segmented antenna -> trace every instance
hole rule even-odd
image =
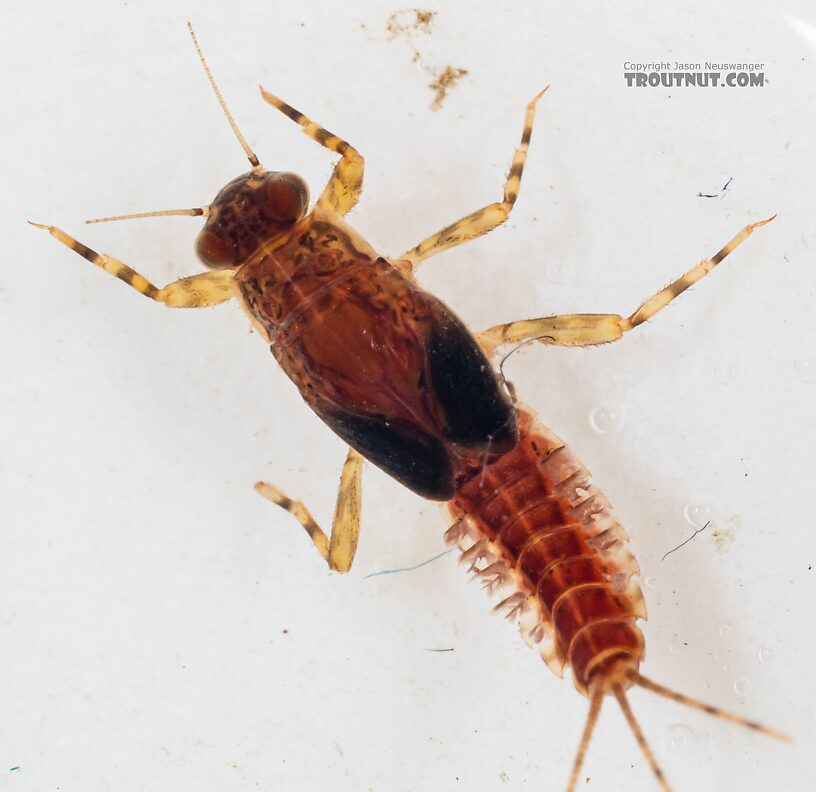
[[[261,169],[260,163],[256,155],[250,147],[238,128],[224,100],[208,66],[201,49],[191,23],[188,21],[187,25],[197,53],[220,105],[236,137],[243,148],[253,168]]]
[[[235,135],[255,170],[263,170],[257,157],[239,130],[227,106],[207,64],[191,23],[188,21],[187,26],[197,53],[217,99]],[[209,206],[188,209],[179,209],[144,212],[91,219],[84,221],[88,224],[162,216],[209,216]]]
[[[188,209],[165,210],[137,213],[84,220],[86,224],[90,224],[130,219],[137,219],[149,217],[164,216],[208,216],[209,212],[209,206]]]

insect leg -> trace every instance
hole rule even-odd
[[[229,300],[232,296],[233,272],[229,270],[213,271],[202,273],[175,281],[161,288],[157,287],[140,274],[124,263],[106,254],[100,254],[82,244],[58,228],[28,221],[33,225],[48,231],[51,235],[89,261],[130,286],[147,297],[171,307],[179,308],[212,306]]]
[[[711,258],[705,260],[641,304],[632,314],[625,318],[616,314],[573,314],[518,321],[494,326],[478,335],[480,342],[490,349],[502,344],[537,340],[542,343],[566,346],[587,346],[609,343],[619,339],[626,333],[649,319],[692,285],[710,273],[718,264],[756,229],[769,223],[773,217],[745,227]]]
[[[341,159],[336,165],[330,179],[317,202],[319,208],[341,215],[348,213],[358,202],[362,190],[364,171],[364,158],[351,145],[311,120],[295,109],[261,87],[261,94],[263,99],[301,126],[305,134],[326,148],[341,155]]]
[[[520,145],[515,151],[511,166],[505,183],[503,200],[486,206],[446,227],[424,240],[401,256],[398,260],[407,260],[415,269],[424,259],[489,232],[507,220],[519,193],[521,179],[527,155],[534,120],[536,104],[548,88],[544,88],[527,106]]]
[[[331,534],[329,539],[301,501],[294,501],[274,486],[264,482],[258,482],[254,487],[261,495],[292,514],[310,536],[319,553],[327,562],[331,569],[341,572],[348,572],[352,566],[358,542],[361,516],[361,486],[362,456],[350,448],[343,467]]]

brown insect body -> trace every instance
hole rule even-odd
[[[570,665],[576,687],[586,694],[593,678],[618,677],[617,666],[637,670],[643,654],[643,636],[634,621],[646,615],[640,588],[629,580],[639,568],[624,546],[628,537],[612,516],[608,502],[590,483],[589,474],[560,439],[540,425],[528,409],[517,412],[501,390],[488,359],[466,327],[442,302],[418,287],[409,273],[383,258],[341,218],[318,208],[307,214],[308,189],[295,174],[252,171],[227,184],[212,203],[196,247],[204,263],[213,268],[232,268],[240,303],[310,407],[351,446],[422,496],[449,500],[448,509],[456,521],[448,534],[491,588],[512,588],[499,607],[520,620],[528,643],[544,642],[541,655],[559,676]],[[456,383],[455,394],[444,388],[445,380]]]
[[[630,578],[639,572],[637,562],[625,547],[628,537],[612,515],[608,501],[590,482],[589,474],[560,439],[540,425],[526,407],[519,410],[520,438],[516,446],[461,486],[446,507],[455,521],[446,538],[463,549],[463,557],[489,588],[503,589],[505,597],[496,609],[505,610],[509,618],[519,618],[523,637],[531,644],[543,643],[541,654],[551,669],[561,676],[566,666],[571,666],[575,687],[586,694],[594,680],[617,676],[616,668],[636,670],[643,656],[644,641],[635,619],[646,617],[641,590]]]
[[[249,172],[230,183],[217,196],[196,247],[207,266],[236,268],[234,282],[241,304],[311,408],[352,447],[421,496],[439,500],[449,499],[473,454],[487,453],[491,459],[512,448],[517,438],[515,411],[483,351],[459,318],[437,298],[418,287],[408,273],[376,254],[372,247],[338,217],[317,208],[305,215],[307,196],[295,175]]]
[[[577,689],[590,698],[589,712],[567,789],[573,792],[605,695],[614,695],[664,792],[671,790],[628,704],[625,690],[633,684],[683,704],[782,739],[784,734],[663,687],[639,674],[645,644],[636,620],[646,617],[641,590],[632,579],[639,567],[626,548],[627,535],[611,514],[610,505],[560,439],[536,422],[533,412],[512,402],[488,358],[503,344],[537,341],[565,346],[586,346],[616,342],[705,276],[754,231],[774,218],[749,224],[716,253],[640,304],[632,314],[571,314],[516,321],[488,328],[476,338],[450,309],[415,283],[412,273],[424,259],[488,232],[506,220],[518,194],[539,94],[528,104],[521,142],[514,155],[501,202],[490,204],[433,234],[393,261],[383,258],[341,219],[355,206],[362,190],[363,158],[350,145],[262,88],[262,97],[324,147],[340,155],[331,178],[310,212],[307,185],[295,174],[266,171],[235,125],[196,42],[196,48],[218,99],[253,168],[224,187],[206,207],[100,218],[106,220],[165,215],[206,216],[195,250],[210,270],[158,287],[123,261],[95,251],[55,226],[33,223],[86,259],[150,299],[174,308],[205,307],[237,299],[311,409],[350,446],[343,468],[331,536],[327,536],[303,504],[263,481],[255,489],[296,517],[332,570],[349,571],[359,539],[362,455],[421,496],[442,501],[454,521],[446,535],[490,589],[505,590],[498,608],[520,621],[522,633],[559,675],[569,666]]]

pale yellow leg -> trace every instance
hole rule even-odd
[[[341,215],[348,213],[357,203],[362,191],[364,171],[364,160],[361,154],[348,143],[311,120],[295,109],[261,87],[261,94],[263,99],[301,126],[306,135],[328,149],[341,155],[341,159],[336,165],[329,181],[317,202],[317,207]]]
[[[229,270],[211,271],[178,280],[161,288],[157,287],[126,264],[106,254],[100,254],[87,247],[56,227],[31,222],[34,226],[48,231],[51,235],[89,261],[127,284],[140,293],[151,299],[163,303],[169,307],[179,308],[212,306],[229,300],[232,296],[233,271]]]
[[[478,337],[483,346],[491,350],[504,343],[520,343],[537,339],[540,343],[567,346],[589,346],[613,342],[621,338],[625,332],[631,330],[649,319],[692,285],[707,275],[756,229],[772,221],[773,217],[746,226],[710,259],[705,260],[640,305],[631,315],[625,318],[616,314],[573,314],[518,321],[494,326],[483,332]]]
[[[505,185],[503,200],[489,205],[461,219],[429,237],[397,259],[407,261],[415,268],[425,259],[489,232],[507,220],[517,198],[532,132],[536,103],[548,88],[544,88],[527,106],[520,145],[515,152]]]
[[[350,448],[343,467],[330,540],[301,501],[294,501],[274,486],[264,482],[258,482],[254,487],[261,495],[292,514],[310,536],[319,553],[328,563],[330,569],[341,572],[348,572],[352,566],[358,542],[361,516],[361,486],[362,456]]]

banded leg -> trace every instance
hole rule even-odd
[[[293,500],[271,484],[260,482],[256,483],[255,488],[261,495],[287,511],[297,520],[310,536],[319,553],[327,562],[330,569],[341,572],[348,572],[352,566],[358,542],[361,516],[361,486],[362,456],[350,448],[343,467],[331,534],[329,539],[302,502]]]
[[[364,158],[348,143],[311,120],[295,109],[261,87],[261,94],[264,100],[301,126],[305,134],[326,148],[341,155],[341,159],[337,162],[331,177],[316,204],[318,208],[341,215],[348,213],[357,203],[362,191],[364,171]]]
[[[127,284],[146,297],[174,308],[203,307],[211,306],[227,301],[233,297],[233,274],[232,270],[209,271],[175,281],[161,288],[157,287],[136,271],[122,262],[106,254],[98,254],[58,228],[29,221],[34,226],[48,231],[51,235],[89,261]]]
[[[446,227],[421,242],[397,259],[409,261],[414,269],[425,259],[489,232],[507,220],[517,198],[531,137],[537,102],[549,87],[542,89],[527,106],[520,145],[515,151],[511,166],[505,183],[503,200],[486,206]]]
[[[492,327],[481,333],[478,337],[483,346],[491,350],[504,343],[519,343],[536,340],[542,343],[566,346],[588,346],[609,343],[620,339],[626,333],[649,319],[692,285],[707,275],[757,228],[767,225],[775,216],[746,226],[710,259],[705,260],[640,305],[632,314],[625,318],[616,314],[572,314],[517,321]]]

